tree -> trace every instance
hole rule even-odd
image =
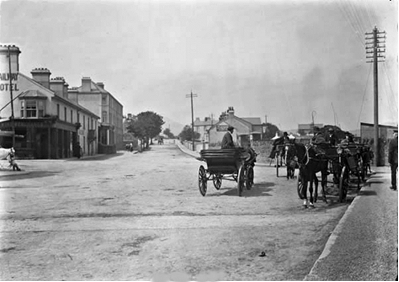
[[[183,129],[181,133],[177,136],[180,138],[184,141],[192,141],[192,130],[191,126],[187,125],[183,128]],[[200,137],[200,133],[196,132],[194,132],[194,139],[199,139]]]
[[[172,139],[175,138],[174,134],[171,132],[169,128],[166,128],[163,132],[163,134],[167,136],[167,137]]]
[[[142,112],[135,116],[132,120],[127,128],[129,133],[131,132],[141,141],[142,147],[148,148],[151,140],[152,143],[152,138],[156,137],[162,130],[162,125],[164,124],[163,117],[151,111],[145,111],[147,112]]]
[[[266,123],[266,127],[265,132],[263,135],[263,139],[269,139],[273,138],[276,134],[277,133],[280,131],[276,125],[270,123]]]

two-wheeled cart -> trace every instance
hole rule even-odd
[[[205,197],[207,190],[207,182],[212,180],[215,189],[219,190],[222,184],[222,180],[237,181],[237,188],[238,196],[241,196],[245,186],[247,190],[250,190],[254,182],[254,164],[256,160],[256,153],[253,153],[242,148],[235,148],[231,149],[213,149],[201,150],[200,154],[201,160],[207,162],[207,168],[200,164],[198,175],[198,184],[201,195]]]

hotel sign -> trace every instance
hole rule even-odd
[[[0,91],[7,91],[7,92],[11,90],[12,91],[19,91],[17,83],[18,75],[18,73],[11,73],[11,85],[10,82],[10,74],[8,73],[0,73]]]

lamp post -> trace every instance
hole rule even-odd
[[[193,97],[197,97],[197,94],[193,94],[191,90],[191,93],[190,94],[186,94],[187,99],[188,98],[191,98],[191,108],[192,124],[192,146],[193,146],[192,150],[195,151],[194,134],[194,122],[193,105]]]

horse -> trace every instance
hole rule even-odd
[[[15,151],[13,147],[9,148],[4,148],[0,147],[0,160],[5,160],[10,155],[15,155]]]
[[[1,148],[0,146],[0,160],[5,160],[7,159],[9,161],[10,165],[13,169],[14,170],[20,171],[20,169],[18,165],[15,161],[15,151],[13,147],[9,148]]]
[[[316,175],[317,172],[321,172],[322,178],[322,186],[323,198],[324,202],[327,202],[325,191],[325,188],[327,184],[328,166],[328,159],[318,156],[313,146],[308,147],[301,143],[294,143],[293,147],[295,150],[295,155],[297,156],[298,160],[300,174],[302,178],[303,188],[303,200],[304,198],[303,207],[308,208],[307,187],[309,181],[309,206],[314,209],[314,204],[317,200],[317,185],[318,181]],[[313,194],[313,182],[315,182],[316,187],[314,197]]]
[[[284,148],[285,154],[285,160],[287,172],[287,179],[293,179],[295,174],[295,168],[297,168],[298,157],[295,154],[295,149],[292,144],[285,144]]]

